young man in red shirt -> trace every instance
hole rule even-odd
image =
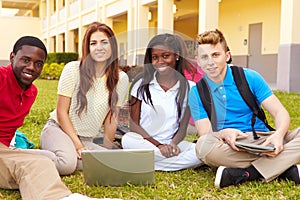
[[[47,55],[47,51],[42,41],[35,37],[29,36],[23,36],[16,42],[10,55],[10,65],[0,67],[0,92],[1,96],[0,101],[0,188],[7,189],[19,189],[23,200],[36,200],[47,199],[51,200],[58,199],[62,199],[66,200],[73,199],[83,200],[94,199],[78,194],[73,194],[62,182],[54,164],[50,159],[44,156],[9,148],[9,144],[18,128],[23,125],[24,120],[36,98],[37,94],[37,89],[32,83],[35,79],[39,77],[42,71]]]

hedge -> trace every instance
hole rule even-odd
[[[59,79],[60,76],[63,69],[65,65],[64,63],[58,64],[59,63],[54,63],[48,64],[50,63],[45,63],[43,69],[43,70],[40,77],[42,79],[55,80]]]
[[[58,52],[54,53],[48,53],[46,63],[50,64],[53,63],[67,63],[71,61],[77,60],[79,55],[77,54],[79,53],[67,52]]]
[[[65,63],[63,63],[59,64],[55,62],[53,63],[45,63],[40,78],[43,79],[54,80],[58,80],[65,65]],[[126,73],[127,73],[130,82],[135,78],[137,74],[141,73],[143,71],[143,67],[141,66],[120,66],[120,69]]]

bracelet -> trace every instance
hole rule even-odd
[[[158,147],[161,145],[164,145],[160,143],[155,146]]]

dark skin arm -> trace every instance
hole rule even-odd
[[[175,156],[177,156],[180,152],[180,150],[178,146],[176,145],[179,143],[185,138],[189,119],[190,117],[190,111],[189,107],[187,107],[184,113],[184,115],[181,121],[180,122],[178,131],[176,133],[173,138],[171,143],[169,144],[172,146],[171,153],[169,148],[168,150],[167,154],[171,154]]]

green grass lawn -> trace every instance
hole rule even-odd
[[[156,184],[149,186],[136,186],[130,185],[119,187],[90,187],[85,185],[82,172],[76,172],[69,176],[62,177],[62,179],[69,188],[74,192],[85,194],[92,197],[104,198],[103,197],[130,199],[221,199],[247,199],[251,200],[260,199],[300,199],[299,187],[290,182],[279,182],[276,180],[268,184],[258,181],[246,183],[240,186],[230,187],[222,189],[218,189],[214,187],[215,169],[203,166],[195,170],[184,170],[176,172],[155,172],[156,178]],[[28,136],[29,140],[34,142],[37,148],[39,148],[39,136],[44,125],[50,113],[56,106],[56,101],[57,81],[37,80],[35,83],[39,89],[39,94],[35,102],[29,115],[26,119],[24,125],[20,130]],[[300,110],[299,106],[300,98],[300,94],[275,91],[275,93],[285,106],[289,112],[291,117],[291,129],[300,126]],[[18,190],[6,190],[0,189],[0,199],[21,199]],[[192,140],[197,137],[189,135],[186,140]],[[273,120],[270,119],[270,124],[273,125]]]

